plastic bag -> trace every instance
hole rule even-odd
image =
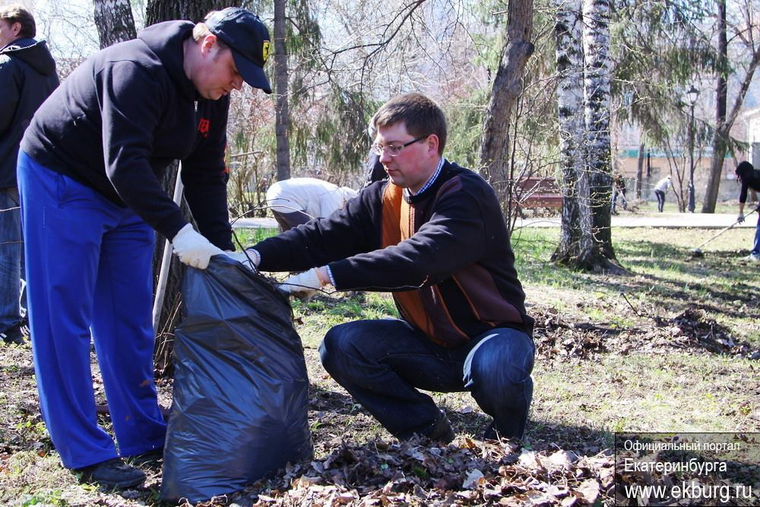
[[[235,261],[221,255],[213,257],[207,270],[187,268],[183,280],[183,321],[175,331],[174,356],[176,368],[171,414],[168,422],[161,493],[163,499],[173,501],[185,498],[193,502],[236,491],[291,462],[312,457],[313,449],[307,417],[308,379],[301,341],[292,324],[292,311],[286,297],[262,277],[253,273]]]

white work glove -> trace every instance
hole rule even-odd
[[[323,285],[317,273],[317,268],[312,268],[307,271],[290,277],[277,287],[281,290],[294,296],[303,299],[313,296]]]
[[[745,221],[745,217],[743,213],[740,213],[737,218],[737,223],[742,223]]]
[[[172,240],[173,252],[178,255],[180,261],[185,264],[200,269],[207,269],[211,256],[224,253],[221,249],[215,246],[204,237],[193,229],[192,224],[186,224],[175,236]]]
[[[240,263],[252,271],[256,271],[256,269],[260,263],[260,254],[254,249],[247,249],[241,252],[226,252],[227,256]]]

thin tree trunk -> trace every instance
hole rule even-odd
[[[644,160],[644,152],[645,146],[642,142],[639,147],[638,159],[635,186],[635,195],[636,199],[641,199],[642,189],[643,174]]]
[[[485,116],[484,127],[479,156],[481,165],[481,173],[492,186],[502,201],[502,206],[507,207],[510,200],[509,190],[511,187],[508,174],[510,147],[509,138],[509,124],[513,108],[522,90],[522,79],[527,62],[535,49],[531,41],[533,10],[533,0],[510,0],[509,5],[507,36],[494,82],[487,112]]]
[[[136,30],[130,2],[129,0],[93,0],[94,14],[95,25],[98,31],[100,42],[100,48],[102,49],[119,42],[130,40],[136,38]]]
[[[286,44],[286,0],[274,0],[274,34],[275,52],[274,56],[275,74],[275,85],[276,101],[275,105],[276,119],[275,129],[276,137],[276,156],[277,178],[278,182],[290,178],[290,160],[288,130],[290,122],[288,96],[288,81],[289,77],[288,62],[288,56]]]
[[[726,0],[718,0],[718,51],[720,62],[716,90],[716,127],[713,139],[713,153],[702,212],[707,213],[713,213],[715,209],[723,164],[730,127],[726,124],[727,98],[728,51],[726,16]]]

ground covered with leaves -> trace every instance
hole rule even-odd
[[[485,440],[481,437],[489,420],[467,394],[432,394],[452,421],[458,437],[448,446],[423,440],[398,442],[324,372],[318,361],[317,346],[326,329],[343,321],[394,315],[391,301],[385,296],[360,293],[327,295],[293,304],[296,327],[302,337],[310,378],[309,415],[315,451],[314,459],[292,464],[238,493],[209,500],[202,505],[315,506],[462,505],[550,506],[614,505],[615,501],[615,432],[760,432],[760,328],[756,318],[760,309],[760,267],[736,261],[743,253],[728,235],[721,248],[706,251],[704,259],[689,259],[689,245],[698,244],[697,238],[668,233],[668,244],[661,244],[662,232],[638,233],[620,239],[618,255],[629,274],[612,276],[566,272],[547,263],[554,236],[543,232],[515,234],[518,263],[536,325],[535,390],[528,431],[523,442]],[[62,468],[39,416],[31,347],[0,346],[0,505],[160,505],[161,466],[141,466],[149,476],[143,487],[125,491],[107,491],[78,481],[78,475]],[[161,405],[171,405],[171,379],[158,379]],[[106,403],[96,366],[93,381],[100,403]],[[734,242],[740,246],[750,241],[737,232]],[[100,415],[102,425],[111,426],[107,413]],[[760,505],[760,496],[742,505]]]

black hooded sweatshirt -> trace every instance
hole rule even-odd
[[[746,203],[748,195],[748,189],[751,188],[756,191],[760,191],[760,170],[754,169],[745,172],[741,179],[741,187],[739,201],[741,203]]]
[[[0,188],[16,187],[16,162],[20,141],[36,110],[59,84],[55,62],[44,41],[37,41],[31,38],[22,38],[14,41],[0,50]]]
[[[152,227],[171,240],[186,223],[180,209],[162,188],[159,179],[171,161],[181,160],[185,196],[202,234],[221,249],[233,249],[226,199],[226,173],[224,158],[229,97],[214,101],[201,98],[184,72],[183,42],[192,34],[193,24],[185,21],[171,21],[154,25],[140,32],[137,39],[114,45],[95,54],[75,70],[40,108],[20,145],[28,155],[41,164],[91,187],[117,205],[130,207]]]

